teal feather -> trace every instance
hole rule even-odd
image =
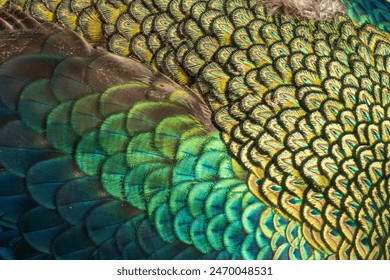
[[[68,223],[76,226],[82,222],[86,214],[104,201],[109,199],[108,195],[103,190],[97,177],[84,176],[68,182],[62,185],[58,190],[56,197],[56,202],[58,211],[62,218]],[[77,196],[73,195],[77,192]]]
[[[213,249],[218,250],[218,251],[223,249],[224,247],[224,242],[223,244],[225,230],[229,223],[224,214],[219,214],[212,218],[209,222],[207,228],[207,234],[208,240]]]
[[[174,217],[170,212],[169,206],[166,203],[156,209],[154,223],[157,231],[158,231],[163,240],[168,243],[171,243],[176,240],[176,237],[174,229]]]
[[[118,229],[121,224],[134,216],[142,212],[135,210],[119,201],[110,201],[96,207],[89,213],[87,213],[86,219],[86,229],[90,238],[94,243],[98,245],[112,237]]]
[[[232,259],[231,253],[230,255],[226,250],[224,250],[220,252],[219,253],[215,258],[217,260],[228,260]]]
[[[51,249],[51,243],[55,240],[56,236],[62,232],[66,229],[66,224],[62,222],[60,217],[57,212],[47,209],[43,207],[39,206],[39,207],[34,208],[24,214],[20,219],[20,230],[23,232],[22,235],[25,240],[40,252],[48,254]]]
[[[21,119],[30,127],[39,132],[42,133],[43,131],[44,124],[48,115],[53,108],[58,105],[58,101],[53,95],[50,90],[49,83],[49,79],[41,79],[43,80],[38,80],[28,85],[23,91],[20,97],[18,107],[21,113],[20,114]],[[46,94],[41,94],[44,92]]]
[[[14,257],[12,253],[9,249],[2,247],[0,247],[0,259],[6,260],[4,259],[10,260],[14,259]]]
[[[205,209],[205,203],[208,196],[212,190],[213,186],[213,182],[201,182],[194,185],[189,193],[188,198],[189,205],[188,206],[190,213],[195,217],[196,217],[203,214]]]
[[[239,219],[242,215],[244,209],[242,204],[242,200],[246,190],[247,190],[247,186],[243,184],[240,184],[240,185],[236,187],[231,189],[227,198],[225,206],[227,218],[231,221],[233,221]]]
[[[219,171],[220,170],[216,169],[223,160],[223,158],[219,152],[217,151],[210,151],[212,152],[207,152],[199,159],[195,168],[195,171],[198,178],[202,177],[203,178],[212,181],[219,177]]]
[[[180,248],[182,250],[176,252],[178,253],[171,259],[174,260],[184,260],[199,259],[201,260],[214,259],[214,257],[212,254],[206,255],[202,255],[199,251],[192,247],[188,247],[183,250],[184,249]]]
[[[71,260],[79,260],[91,258],[94,252],[94,248],[93,244],[87,235],[81,227],[72,227],[63,232],[57,236],[53,242],[52,249],[54,253],[56,259]]]
[[[153,228],[149,221],[147,219],[143,219],[137,227],[136,235],[138,243],[140,244],[140,246],[146,254],[151,255],[151,254],[165,246],[165,242],[163,240]]]
[[[188,208],[182,208],[182,209],[178,211],[175,217],[174,223],[175,231],[179,240],[187,244],[191,244],[192,240],[190,235],[190,231],[193,220],[193,217],[189,211]]]
[[[224,184],[219,190],[216,186],[213,190],[208,196],[206,201],[205,202],[205,212],[207,217],[211,218],[220,214],[223,214],[225,211],[225,206],[224,204],[226,200],[226,197],[229,191],[229,186],[226,187],[227,184]]]
[[[60,187],[68,182],[77,179],[81,175],[77,167],[73,163],[71,157],[58,157],[47,160],[43,160],[37,163],[30,168],[27,174],[26,180],[27,188],[32,198],[39,204],[49,209],[53,209],[56,207],[55,196]],[[53,170],[59,171],[54,174]]]
[[[0,164],[6,168],[10,172],[21,177],[24,177],[27,170],[40,159],[48,154],[55,153],[44,138],[39,135],[34,134],[31,129],[30,129],[17,120],[9,122],[3,126],[0,132]]]
[[[255,234],[252,234],[247,236],[242,244],[241,251],[242,249],[242,255],[243,259],[257,259],[257,257],[259,253],[260,248],[256,242]]]
[[[246,232],[248,232],[252,233],[256,231],[257,226],[260,221],[259,214],[261,211],[262,205],[257,203],[254,203],[245,208],[243,215],[242,213],[243,219],[243,226]]]
[[[236,221],[227,226],[226,230],[224,234],[224,243],[228,252],[233,255],[238,253],[240,250],[242,242],[245,240],[246,235],[244,231],[244,229],[242,225],[239,221]]]
[[[142,215],[137,215],[124,223],[120,226],[116,234],[116,241],[117,245],[120,249],[124,259],[146,259],[148,256],[146,252],[141,248],[138,241],[136,237],[137,236],[138,226],[145,217]]]
[[[390,3],[386,0],[341,0],[343,4],[347,7],[347,11],[349,15],[352,19],[356,21],[360,24],[369,23],[389,32],[390,30]]]
[[[196,218],[195,218],[191,225],[190,231],[190,235],[194,245],[199,251],[205,254],[211,252],[212,248],[212,247],[208,240],[207,235],[207,228],[208,224],[205,215],[200,215]]]
[[[184,247],[182,243],[171,243],[167,244],[163,247],[154,251],[152,255],[151,253],[150,259],[158,260],[173,259],[184,257],[186,255],[181,255],[180,252],[187,248],[185,245]],[[192,259],[198,254],[194,253],[196,254],[191,255],[188,259]]]
[[[5,225],[15,229],[18,220],[22,214],[34,205],[33,201],[27,192],[24,183],[24,179],[20,177],[10,173],[6,171],[2,171],[0,174],[0,213],[2,213],[0,220],[0,226]],[[12,185],[12,188],[8,187]]]
[[[109,259],[112,260],[120,260],[122,259],[122,255],[119,250],[114,239],[108,239],[99,246],[98,252],[96,255],[96,259],[105,260]]]

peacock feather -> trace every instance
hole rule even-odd
[[[254,259],[317,259],[327,257],[326,253],[313,248],[304,237],[301,225],[278,214],[251,194],[246,184],[246,173],[230,156],[210,120],[210,112],[204,103],[196,94],[134,60],[120,57],[92,48],[76,34],[47,24],[43,25],[21,12],[13,11],[2,18],[2,56],[0,72],[1,93],[0,160],[0,258],[41,259],[45,258],[70,259]],[[8,50],[4,47],[22,39],[27,42],[22,47]]]
[[[39,208],[21,209],[8,226],[22,232],[22,240],[37,251],[56,256],[37,234],[44,227],[45,240],[53,241],[65,231],[68,222],[86,235],[80,246],[90,245],[96,256],[113,257],[120,253],[101,254],[101,248],[119,248],[108,236],[117,233],[117,228],[104,224],[132,220],[132,248],[139,245],[146,254],[136,256],[156,258],[156,247],[178,253],[165,245],[191,253],[181,257],[197,256],[193,249],[209,258],[299,258],[390,259],[389,158],[390,125],[389,114],[389,34],[369,24],[363,25],[342,14],[323,21],[296,19],[279,12],[274,13],[257,0],[195,0],[69,1],[9,1],[41,20],[53,21],[76,31],[90,43],[122,56],[131,56],[151,66],[152,71],[160,71],[184,87],[185,97],[165,91],[166,85],[161,83],[154,99],[143,94],[130,102],[112,101],[107,96],[118,84],[139,82],[140,64],[120,58],[104,59],[109,55],[92,51],[85,42],[63,57],[63,48],[57,47],[61,57],[53,56],[49,47],[38,48],[44,62],[39,64],[46,76],[33,73],[28,79],[16,52],[3,65],[7,87],[1,97],[5,119],[2,131],[16,136],[2,139],[2,172],[8,172],[27,185],[24,196]],[[91,210],[83,204],[85,215],[74,221],[60,211],[61,199],[58,188],[69,180],[76,186],[86,176],[95,180],[93,185],[103,189],[88,195],[102,194],[111,204],[102,203],[98,211],[89,219]],[[37,99],[34,105],[40,104],[40,116],[31,114],[30,95]],[[197,143],[212,130],[214,137],[210,145]],[[211,111],[212,125],[208,120],[209,115],[200,97],[204,98]],[[111,107],[113,102],[127,111],[124,115]],[[49,165],[65,174],[48,174]],[[48,187],[52,192],[39,192],[37,185]],[[160,243],[149,237],[152,231],[157,233]],[[236,196],[236,182],[245,192]],[[15,86],[15,74],[24,85]],[[46,211],[51,214],[44,215],[49,221],[37,219]],[[32,63],[37,67],[37,54],[33,53]],[[95,227],[104,229],[101,235],[94,231]],[[137,224],[140,215],[148,221]],[[140,79],[145,87],[155,86]],[[224,178],[234,185],[224,186]],[[52,93],[37,97],[36,92]],[[148,243],[140,232],[147,232]],[[35,84],[29,91],[25,83]],[[221,134],[221,143],[213,124]],[[172,83],[169,89],[181,87]],[[185,177],[187,186],[180,186]],[[46,161],[37,165],[38,158]]]
[[[390,31],[390,2],[387,0],[340,0],[345,4],[347,8],[348,14],[352,19],[361,24],[368,23],[375,25],[378,27],[387,31]]]

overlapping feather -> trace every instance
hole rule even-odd
[[[245,182],[246,174],[230,156],[210,121],[210,113],[201,99],[193,92],[176,84],[168,78],[131,59],[122,58],[90,47],[74,33],[48,25],[42,25],[19,11],[8,11],[7,26],[0,31],[8,46],[16,39],[31,38],[31,44],[21,46],[2,58],[0,73],[1,86],[0,93],[0,165],[0,257],[8,259],[40,259],[44,258],[67,259],[261,259],[315,259],[327,257],[326,253],[313,249],[305,240],[302,226],[274,212],[250,193]],[[20,26],[13,26],[13,22],[21,22]]]
[[[334,19],[323,21],[294,20],[282,13],[275,14],[256,0],[240,1],[235,0],[187,1],[176,0],[168,2],[156,1],[143,1],[117,2],[129,6],[116,16],[132,23],[128,30],[112,21],[102,20],[106,14],[115,14],[118,8],[109,1],[87,2],[81,9],[72,11],[77,17],[76,30],[94,44],[107,44],[111,51],[134,56],[191,88],[203,96],[212,110],[214,121],[220,131],[230,153],[251,174],[247,182],[253,194],[270,207],[276,209],[294,221],[303,225],[304,236],[314,248],[340,258],[389,258],[389,211],[387,141],[387,113],[389,78],[387,57],[390,43],[389,35],[370,25],[360,26],[345,16],[337,15]],[[70,27],[69,20],[54,16],[62,4],[71,9],[74,1],[59,1],[50,5],[44,1],[23,1],[23,9],[42,19],[55,20]],[[74,105],[70,103],[61,108],[64,114],[69,114]],[[128,11],[139,9],[141,4],[146,13],[134,14]],[[91,135],[86,145],[96,140],[96,135]],[[203,218],[195,223],[204,227]],[[91,172],[97,170],[99,166],[91,166]],[[240,232],[240,227],[234,227],[233,232]],[[152,136],[145,136],[145,142]],[[206,243],[202,250],[209,248]]]

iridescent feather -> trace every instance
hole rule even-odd
[[[250,193],[246,184],[247,174],[228,153],[215,128],[210,121],[211,115],[205,103],[192,91],[175,83],[167,77],[132,59],[120,57],[89,46],[86,41],[74,33],[49,24],[42,24],[19,11],[8,10],[1,22],[2,49],[22,39],[30,43],[1,54],[0,91],[0,244],[0,258],[15,259],[253,259],[259,258],[282,259],[317,259],[326,257],[325,253],[312,248],[303,237],[301,225],[276,213]],[[259,223],[260,215],[296,230],[292,233],[285,228],[273,229]],[[309,250],[302,253],[297,251],[297,242]],[[256,239],[257,232],[268,232],[260,239]],[[279,245],[273,244],[276,237]]]
[[[143,230],[159,245],[169,241],[171,247],[182,248],[174,236],[183,241],[190,237],[196,250],[211,258],[238,257],[238,250],[241,257],[282,258],[297,255],[288,245],[265,241],[278,231],[271,224],[273,209],[300,227],[297,231],[284,231],[286,237],[292,233],[312,247],[301,255],[314,256],[342,259],[389,259],[389,200],[388,191],[387,132],[389,93],[389,34],[376,27],[386,29],[386,5],[384,1],[345,1],[350,16],[336,14],[334,18],[320,21],[293,18],[280,12],[273,12],[255,0],[202,1],[122,1],[118,4],[143,6],[149,12],[133,15],[127,8],[114,17],[133,20],[129,30],[109,20],[104,22],[103,10],[107,12],[107,1],[85,2],[73,12],[77,19],[75,30],[93,44],[105,45],[114,53],[132,55],[184,84],[202,96],[212,111],[213,121],[234,161],[250,175],[244,180],[253,195],[262,205],[255,209],[266,209],[259,216],[261,230],[252,231],[244,221],[234,222],[224,232],[224,251],[212,252],[221,248],[221,230],[226,224],[226,217],[192,216],[206,210],[207,198],[199,197],[205,205],[177,212],[186,222],[181,228],[167,208],[168,195],[170,172],[163,164],[171,164],[172,151],[152,144],[158,123],[144,115],[132,120],[139,126],[138,119],[145,121],[150,129],[131,136],[129,147],[140,146],[140,150],[131,149],[135,159],[117,160],[123,163],[129,161],[136,171],[126,178],[137,190],[133,201],[142,201],[142,195],[152,195],[143,214],[136,214],[128,226],[130,231]],[[94,177],[110,156],[98,145],[101,133],[89,130],[103,116],[95,111],[83,119],[85,126],[72,125],[71,121],[83,102],[61,100],[50,115],[49,140],[61,151],[71,152],[81,135],[85,136],[79,146],[85,174]],[[18,139],[25,146],[31,143],[22,141],[26,138],[36,139],[35,153],[30,158],[17,151],[27,163],[18,169],[13,161],[1,163],[3,170],[11,170],[22,177],[31,162],[49,147],[37,131],[26,130]],[[40,19],[67,22],[53,16],[61,5],[59,0],[45,6],[42,1],[14,1],[18,5]],[[30,244],[41,252],[48,254],[48,245],[32,238],[27,218],[23,218],[22,230]],[[49,206],[48,197],[42,197],[34,191],[34,197],[40,206],[25,217],[37,217]],[[8,110],[16,108],[15,101],[19,93],[2,99],[2,115],[9,116]],[[161,256],[161,250],[154,254],[143,238],[137,235],[138,240],[131,244],[142,244],[143,251],[139,256]],[[92,243],[100,245],[104,237],[95,232],[96,225],[91,219],[88,232],[97,236]],[[368,16],[360,20],[352,15],[354,10],[361,10],[364,2]],[[4,126],[5,131],[20,131],[25,124],[17,122]],[[56,224],[60,217],[52,210],[44,223]],[[179,174],[193,179],[198,175],[190,170]],[[89,87],[71,83],[85,95]],[[189,205],[201,186],[197,185],[189,197]],[[66,139],[56,136],[57,129],[70,136]],[[59,85],[54,98],[66,94]],[[178,132],[169,132],[167,137],[177,140]],[[201,181],[203,186],[212,193],[208,183]],[[126,220],[119,210],[117,220]],[[74,89],[72,99],[81,98]],[[62,232],[62,225],[50,232]],[[216,174],[206,165],[207,174]],[[198,160],[188,158],[188,166]],[[59,165],[68,162],[64,159],[54,163]],[[202,129],[191,130],[197,136]],[[55,240],[48,232],[46,240]],[[139,99],[133,106],[143,106]],[[50,57],[54,64],[60,58]],[[148,170],[142,160],[150,164]],[[75,229],[65,236],[73,236]],[[115,77],[120,75],[111,68]],[[106,211],[104,207],[95,214]],[[164,221],[160,215],[169,217]],[[172,229],[172,220],[177,230]],[[90,147],[96,147],[95,154]],[[179,188],[185,193],[186,187]]]

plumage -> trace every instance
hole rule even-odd
[[[31,38],[31,44],[4,57],[1,68],[2,86],[1,109],[5,112],[2,116],[0,157],[1,167],[1,239],[2,258],[110,259],[211,258],[257,258],[258,253],[273,237],[272,233],[265,245],[256,243],[253,233],[260,226],[255,223],[244,231],[245,224],[267,208],[249,192],[245,182],[246,174],[229,155],[210,121],[210,112],[201,99],[193,92],[176,84],[166,77],[133,60],[118,57],[90,47],[74,33],[46,24],[42,24],[17,11],[8,11],[9,17],[31,20],[31,24],[1,30],[9,41],[24,35]],[[320,258],[323,253],[307,255],[298,257]],[[286,232],[282,232],[282,242],[288,242]],[[41,65],[38,72],[28,70],[37,65]],[[276,250],[269,248],[270,257],[280,258],[272,253]],[[244,209],[258,205],[246,215]]]
[[[351,18],[361,24],[367,23],[372,24],[386,31],[390,31],[390,25],[389,21],[390,17],[390,2],[386,0],[367,0],[363,1],[359,0],[358,1],[344,0],[340,0],[346,6],[348,14]]]
[[[42,41],[23,46],[9,53],[2,51],[0,106],[0,172],[21,188],[17,196],[28,202],[25,209],[6,204],[2,210],[14,218],[1,220],[1,229],[20,242],[23,253],[7,245],[2,246],[4,255],[20,258],[166,258],[173,258],[262,259],[389,259],[388,125],[389,77],[387,63],[390,46],[389,34],[375,27],[338,13],[328,20],[294,19],[289,15],[266,8],[263,2],[253,1],[120,1],[115,6],[109,1],[84,1],[81,6],[66,0],[77,21],[62,20],[57,12],[66,2],[27,1],[13,3],[39,19],[55,21],[78,32],[90,43],[121,55],[130,55],[150,65],[153,70],[133,60],[118,57],[90,46],[74,33],[38,22],[18,11],[3,12],[2,28],[9,44],[24,33],[39,35]],[[95,202],[81,201],[69,190],[80,190],[88,182],[94,182],[87,190]],[[61,205],[65,201],[83,208],[77,218]],[[70,245],[68,240],[81,232],[79,242]],[[48,166],[61,170],[58,174],[48,174]],[[377,18],[368,22],[384,27]],[[39,71],[27,71],[33,64]],[[180,86],[162,74],[173,77]]]

